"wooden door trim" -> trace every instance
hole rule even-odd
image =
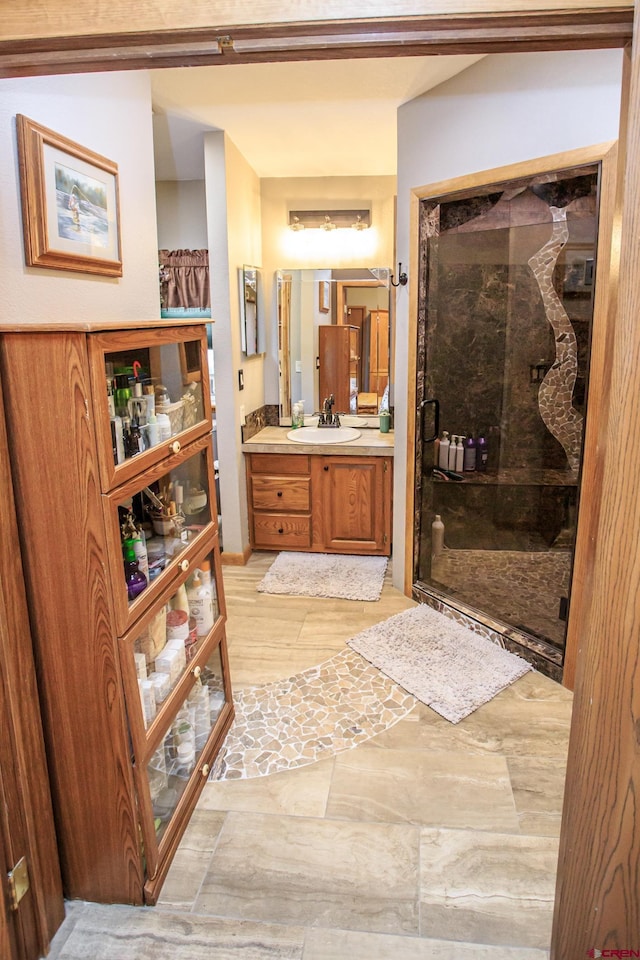
[[[600,442],[602,504],[595,528],[591,595],[578,662],[560,843],[560,853],[551,949],[551,960],[586,956],[588,950],[609,948],[609,954],[640,949],[640,903],[637,868],[640,861],[640,823],[637,800],[640,795],[640,649],[637,630],[640,619],[640,572],[637,559],[640,534],[640,504],[637,462],[640,455],[638,420],[640,389],[639,265],[640,117],[640,53],[635,42],[630,64],[623,73],[623,86],[620,161],[624,184],[623,191],[619,289],[611,304],[615,313],[607,416],[602,418]],[[619,227],[617,223],[613,242],[617,244]]]
[[[214,22],[206,4],[192,3],[187,19],[178,5],[160,2],[136,15],[123,0],[113,0],[104,16],[85,3],[64,3],[64,13],[54,10],[59,5],[49,0],[49,17],[21,11],[4,24],[4,39],[0,44],[0,77],[9,77],[165,67],[376,57],[476,54],[621,47],[631,40],[633,9],[627,2],[588,5],[566,0],[553,8],[517,9],[519,4],[476,2],[471,13],[468,3],[446,3],[429,16],[417,15],[413,4],[401,4],[402,12],[389,17],[387,4],[368,2],[366,16],[346,18],[326,17],[326,5],[308,4],[307,20],[277,20],[272,10],[253,11],[256,23],[233,22],[240,12],[232,2],[217,10]]]

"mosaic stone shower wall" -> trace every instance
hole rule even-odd
[[[489,465],[485,474],[464,474],[464,483],[432,481],[433,447],[416,437],[417,470],[415,505],[414,580],[444,592],[449,588],[473,608],[483,609],[477,577],[448,586],[444,573],[431,567],[431,523],[436,513],[445,521],[445,546],[452,551],[510,551],[512,565],[521,553],[564,550],[570,558],[575,529],[578,480],[584,427],[598,205],[598,169],[597,165],[493,185],[477,196],[423,200],[420,221],[417,369],[417,402],[435,397],[440,401],[440,431],[459,436],[484,434],[489,440]],[[482,553],[473,554],[479,577]],[[544,633],[531,622],[531,633]]]

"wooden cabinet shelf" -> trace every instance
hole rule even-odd
[[[342,455],[249,454],[247,475],[251,547],[255,549],[278,549],[373,555],[391,555],[391,517],[392,457],[351,457],[346,453]]]
[[[63,328],[34,332],[25,327],[0,335],[0,356],[17,512],[31,620],[65,896],[99,902],[154,903],[191,812],[234,716],[225,637],[226,616],[219,547],[208,390],[205,325],[177,323],[171,326],[142,324],[139,329],[85,331]],[[111,407],[107,386],[119,376],[119,410]],[[115,442],[131,414],[128,444]],[[155,427],[153,408],[162,413],[162,434]],[[38,370],[38,397],[34,396],[33,371]],[[143,528],[147,538],[125,532]]]

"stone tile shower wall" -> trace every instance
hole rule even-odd
[[[485,433],[489,440],[489,482],[470,486],[420,484],[422,518],[444,510],[449,516],[447,543],[452,548],[544,549],[555,541],[575,507],[575,495],[582,440],[592,292],[585,262],[594,256],[597,207],[597,169],[593,168],[505,185],[484,196],[439,203],[425,201],[421,226],[425,249],[418,368],[424,369],[423,396],[440,399],[441,428],[453,434]]]

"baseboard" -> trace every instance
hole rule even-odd
[[[221,563],[224,565],[228,565],[243,566],[247,564],[248,560],[252,553],[251,547],[249,546],[241,553],[233,553],[222,551],[221,554]]]

